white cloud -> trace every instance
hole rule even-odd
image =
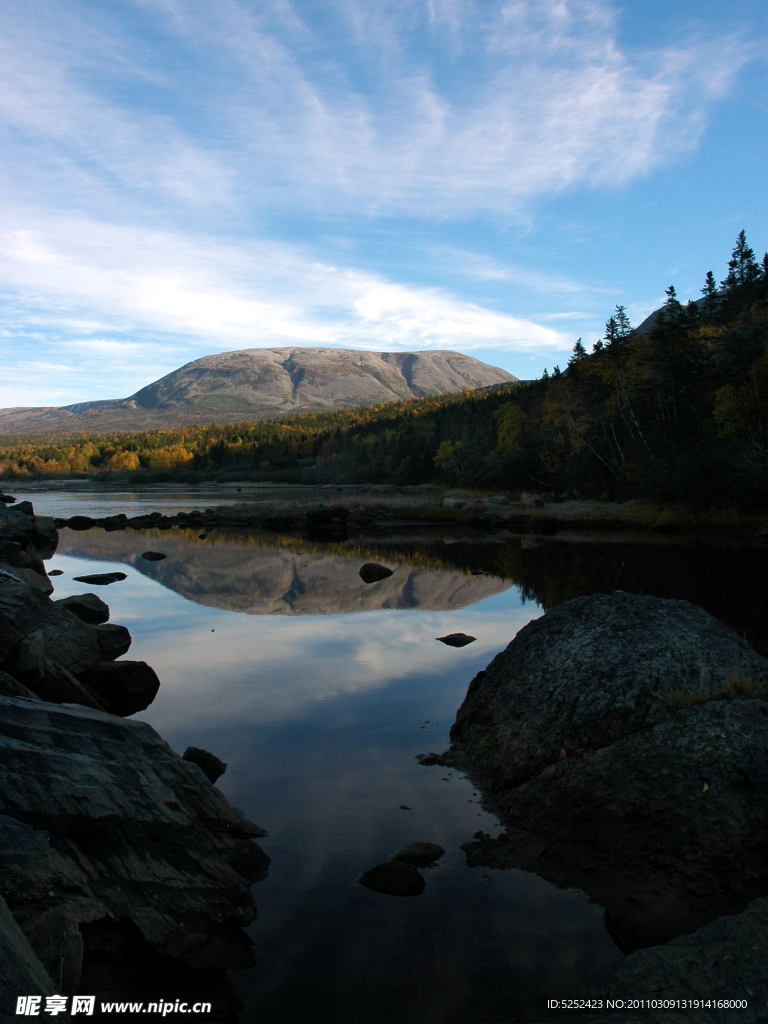
[[[47,359],[46,338],[61,360],[61,342],[83,370],[73,400],[126,393],[186,358],[242,345],[333,344],[377,349],[435,347],[532,352],[567,347],[554,329],[436,288],[421,287],[355,266],[354,245],[345,267],[323,256],[322,238],[301,247],[282,240],[298,237],[290,222],[312,220],[349,239],[383,214],[406,226],[486,214],[525,221],[536,198],[586,185],[612,187],[629,182],[695,147],[713,102],[725,93],[752,50],[734,37],[661,44],[654,52],[631,52],[619,46],[613,8],[597,0],[400,0],[328,2],[143,0],[108,6],[91,0],[7,1],[0,9],[0,286],[4,294],[6,357],[12,368],[29,361],[35,338],[38,358]],[[469,257],[465,276],[561,293],[588,291],[576,282]],[[0,402],[41,401],[42,392],[33,380],[23,400],[8,377]],[[140,351],[114,348],[115,341],[141,345]]]
[[[185,361],[210,352],[236,348],[307,344],[387,350],[432,348],[497,349],[526,352],[564,348],[563,336],[552,328],[462,301],[439,289],[406,287],[374,274],[319,262],[299,247],[277,242],[243,243],[63,218],[23,229],[0,223],[0,279],[26,298],[26,306],[10,318],[16,335],[38,333],[55,325],[58,336],[52,346],[60,358],[63,350],[77,356],[83,369],[83,389],[69,401],[126,395]],[[55,402],[57,397],[43,398],[45,387],[38,378],[30,379],[27,397],[19,397],[18,381],[0,388],[0,403],[13,405]],[[7,341],[9,361],[13,343]]]

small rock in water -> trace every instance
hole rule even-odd
[[[373,583],[384,579],[392,575],[394,571],[378,563],[366,563],[360,568],[359,573],[362,580],[367,584]]]
[[[48,577],[63,575],[63,570],[57,569],[53,569],[48,571]]]
[[[436,844],[422,841],[418,841],[404,846],[390,857],[390,861],[407,863],[416,866],[423,866],[437,861],[445,852],[444,848]]]
[[[212,753],[203,749],[190,746],[185,751],[183,755],[183,759],[197,765],[211,782],[214,783],[226,772],[227,765]]]
[[[155,551],[145,551],[140,557],[145,560],[152,561],[157,561],[165,559],[167,555],[163,553]]]
[[[459,648],[463,647],[475,641],[475,637],[462,633],[453,633],[436,639],[449,646]]]
[[[402,809],[406,810],[410,810],[413,808],[407,805],[399,805],[401,810]]]
[[[414,865],[397,861],[390,861],[379,865],[362,873],[357,879],[359,883],[374,891],[389,895],[406,897],[420,895],[425,887],[425,880]]]
[[[107,585],[127,578],[127,574],[120,572],[110,572],[108,573],[92,574],[78,577],[74,577],[74,581],[83,582],[92,585]]]
[[[198,539],[207,539],[207,536],[209,536],[205,533],[200,533],[202,534],[198,535]]]
[[[92,517],[79,515],[75,515],[66,520],[66,524],[69,529],[80,531],[88,530],[93,527],[95,521]]]

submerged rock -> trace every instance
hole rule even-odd
[[[167,555],[163,553],[155,551],[147,551],[142,553],[140,557],[145,560],[150,561],[157,561],[165,559]]]
[[[58,600],[54,603],[66,608],[83,621],[90,624],[99,624],[107,622],[110,615],[109,606],[94,594],[87,593],[72,596]]]
[[[123,580],[127,578],[127,574],[119,571],[114,572],[95,574],[73,577],[74,581],[83,582],[92,585],[108,585],[115,582]]]
[[[605,907],[608,926],[625,949],[660,943],[693,930],[721,915],[742,910],[750,899],[768,894],[768,807],[763,796],[768,779],[768,702],[762,696],[768,665],[743,639],[702,610],[685,602],[620,593],[575,599],[526,626],[471,684],[450,735],[463,749],[441,756],[441,763],[454,763],[457,753],[483,791],[486,804],[502,815],[508,828],[503,841],[485,840],[463,846],[471,863],[526,868],[565,885],[580,887]]]
[[[184,752],[183,759],[197,765],[203,772],[212,784],[214,783],[226,772],[227,764],[222,761],[214,754],[201,748],[190,746]]]
[[[393,571],[387,567],[378,563],[366,563],[359,569],[359,575],[365,584],[369,584],[377,582],[393,575]]]
[[[448,646],[459,648],[466,646],[471,643],[475,642],[476,638],[467,634],[459,632],[436,638],[438,640]]]
[[[414,865],[399,861],[388,861],[362,873],[356,881],[370,889],[387,895],[407,897],[420,895],[425,887],[425,880]]]
[[[445,849],[434,843],[419,841],[404,846],[390,857],[390,861],[408,863],[417,866],[423,866],[433,863],[445,854]]]
[[[242,929],[256,916],[250,885],[266,875],[270,859],[249,837],[249,825],[217,789],[202,781],[198,771],[172,751],[148,724],[74,707],[0,696],[0,853],[4,866],[0,891],[40,963],[64,994],[77,992],[84,963],[84,932],[97,921],[114,928],[128,925],[153,957],[165,957],[199,971],[243,968],[253,965],[253,950]],[[23,951],[15,959],[23,965]]]

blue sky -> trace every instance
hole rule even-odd
[[[193,358],[236,348],[319,344],[380,350],[457,349],[529,378],[566,359],[577,336],[592,344],[617,302],[626,306],[635,324],[660,303],[670,282],[683,298],[696,297],[709,268],[720,279],[740,228],[760,254],[768,247],[768,20],[765,0],[725,4],[702,0],[632,0],[623,7],[596,0],[147,0],[5,0],[0,10],[0,282],[1,406],[64,404],[88,399],[123,397]]]

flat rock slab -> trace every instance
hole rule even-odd
[[[470,635],[463,633],[453,633],[436,639],[448,646],[459,648],[466,646],[476,641],[476,638]]]
[[[9,907],[47,971],[58,980],[63,977],[63,991],[77,991],[83,949],[79,925],[105,918],[131,921],[156,954],[176,958],[197,969],[237,969],[253,965],[253,952],[242,930],[256,915],[250,885],[267,874],[269,858],[249,837],[255,829],[197,769],[173,752],[148,724],[75,707],[0,697],[0,853],[4,867],[0,890]]]
[[[145,560],[150,561],[157,561],[165,559],[168,556],[164,553],[155,551],[147,551],[142,553],[140,557]]]
[[[83,582],[92,585],[108,585],[115,582],[121,581],[127,578],[127,574],[119,571],[106,573],[92,574],[72,578],[76,581]]]
[[[421,895],[425,887],[425,880],[414,865],[398,861],[388,861],[362,873],[356,881],[370,889],[388,895],[406,897]]]
[[[378,563],[366,563],[359,569],[359,575],[365,584],[369,584],[377,582],[393,575],[393,570],[385,566]]]
[[[407,845],[398,850],[390,857],[390,861],[407,863],[416,866],[423,866],[433,863],[445,854],[445,849],[434,843],[419,841]]]

